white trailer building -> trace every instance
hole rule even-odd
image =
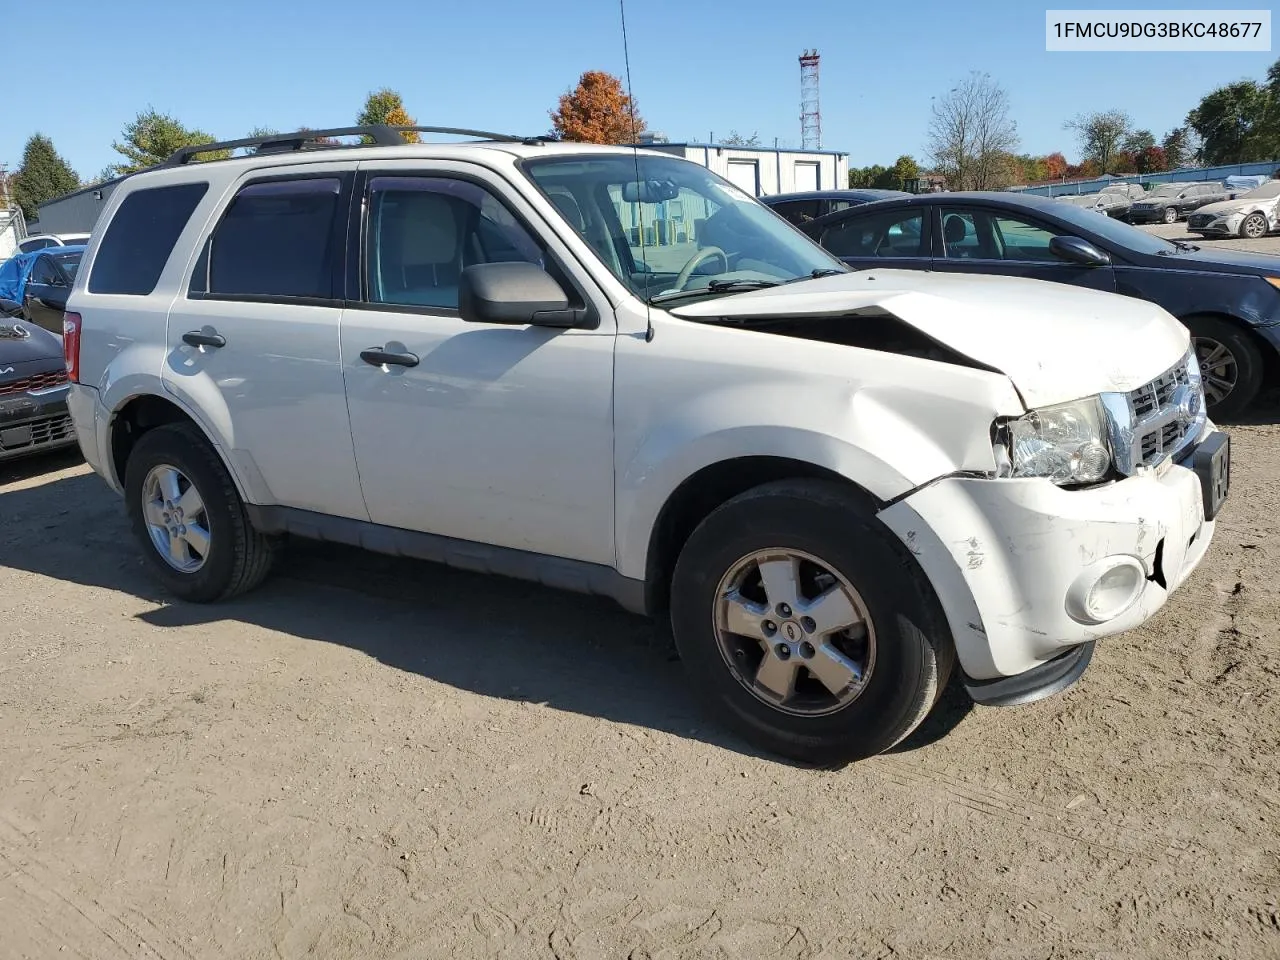
[[[792,149],[776,149],[707,143],[670,143],[658,141],[643,144],[644,148],[669,153],[702,164],[753,196],[771,196],[776,194],[818,190],[843,189],[848,188],[848,154],[836,151]]]

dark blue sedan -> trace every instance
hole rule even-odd
[[[1264,384],[1280,375],[1280,257],[1165,240],[1091,211],[1031,195],[974,192],[930,194],[879,201],[833,213],[800,225],[800,229],[854,268],[886,267],[1017,276],[1085,286],[1149,300],[1163,307],[1190,328],[1200,360],[1210,414],[1221,419],[1232,419],[1249,405]]]

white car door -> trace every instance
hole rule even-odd
[[[227,438],[227,455],[248,486],[269,503],[351,518],[366,519],[347,418],[339,335],[345,264],[344,244],[355,168],[354,162],[274,167],[248,174],[233,186],[234,196],[220,216],[206,226],[187,288],[175,300],[168,318],[168,359],[162,375],[167,388],[188,399],[187,407],[216,420],[214,434]]]
[[[570,281],[565,289],[597,319],[593,328],[558,329],[463,322],[457,309],[461,269],[475,263],[511,260],[539,261],[564,283],[570,257],[534,209],[493,171],[464,162],[388,161],[361,162],[357,188],[363,201],[358,297],[352,294],[342,320],[342,348],[349,414],[363,492],[371,520],[388,526],[605,565],[613,565],[613,353],[616,327],[613,313],[599,292]]]

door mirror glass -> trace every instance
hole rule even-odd
[[[1049,248],[1054,255],[1063,260],[1085,266],[1102,266],[1111,263],[1109,255],[1091,243],[1081,238],[1072,236],[1056,236],[1050,241]]]
[[[461,273],[459,288],[459,311],[463,321],[510,325],[529,325],[568,328],[581,325],[585,319],[585,310],[571,308],[569,298],[562,286],[541,267],[527,262],[509,261],[468,266]]]

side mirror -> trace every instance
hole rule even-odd
[[[459,289],[459,307],[461,318],[467,322],[571,328],[581,325],[585,321],[586,310],[570,308],[569,298],[559,283],[537,264],[519,261],[472,265],[462,271]]]
[[[1111,264],[1110,256],[1090,242],[1076,236],[1055,236],[1050,241],[1048,250],[1060,259],[1080,265],[1094,267]]]

